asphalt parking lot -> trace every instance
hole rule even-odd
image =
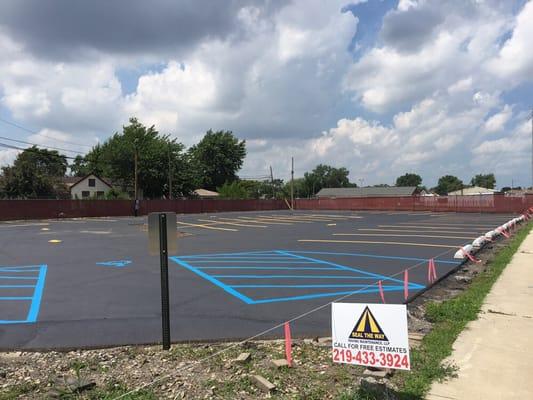
[[[344,302],[381,302],[377,281],[380,281],[388,303],[404,302],[403,271],[409,267],[409,297],[427,286],[427,261],[434,257],[439,277],[461,262],[452,258],[458,248],[509,219],[511,215],[393,212],[372,212],[263,211],[210,214],[178,215],[178,253],[169,260],[172,341],[191,341],[244,339],[345,295]],[[133,218],[98,218],[38,221],[13,221],[0,224],[0,349],[57,349],[155,343],[161,341],[159,257],[148,254],[146,217]],[[294,336],[328,335],[330,331],[330,307],[325,307],[291,323]],[[268,337],[282,335],[280,329],[268,332]]]

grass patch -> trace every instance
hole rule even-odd
[[[34,384],[25,383],[13,386],[0,392],[0,400],[13,400],[18,399],[24,395],[33,392],[37,386]]]
[[[533,226],[530,224],[518,232],[507,247],[498,252],[494,259],[488,264],[486,270],[473,279],[472,284],[463,292],[453,299],[448,300],[441,303],[429,303],[426,308],[426,316],[434,325],[432,331],[423,339],[421,347],[412,351],[411,356],[412,370],[408,372],[398,372],[395,376],[393,382],[401,388],[398,392],[399,397],[406,400],[423,399],[433,381],[443,379],[453,375],[455,368],[450,365],[443,365],[442,361],[452,353],[452,346],[459,334],[465,327],[467,323],[476,319],[486,296],[521,244],[531,230]]]
[[[123,395],[129,392],[128,388],[120,384],[108,384],[107,386],[90,390],[80,393],[68,393],[64,392],[59,395],[59,399],[64,400],[112,400],[119,396]],[[127,400],[157,400],[158,398],[155,393],[147,389],[143,389],[127,395],[122,399]]]

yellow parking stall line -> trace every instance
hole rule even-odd
[[[208,222],[214,224],[227,225],[245,227],[267,228],[268,227],[264,225],[248,224],[242,224],[231,222],[227,222],[215,220],[210,220],[198,219],[198,221],[203,222]]]
[[[195,227],[206,229],[216,230],[227,231],[234,231],[234,232],[238,231],[237,229],[227,228],[216,227],[206,224],[198,224],[188,223],[177,221],[177,224],[186,226]]]
[[[335,218],[319,216],[315,216],[306,214],[297,214],[288,216],[279,215],[280,218],[281,217],[293,218],[304,219],[314,221],[329,221],[336,220]],[[272,215],[277,217],[278,217],[278,215]]]
[[[461,246],[459,245],[454,246],[450,245],[433,244],[423,243],[399,242],[377,241],[367,241],[345,240],[335,240],[313,239],[299,239],[298,242],[328,243],[349,244],[380,244],[399,245],[410,246],[429,247],[452,248],[458,248]]]
[[[291,215],[280,215],[272,214],[272,217],[279,218],[295,219],[314,222],[329,222],[333,220],[330,218],[319,217],[315,217],[308,215],[301,214]]]
[[[457,229],[461,229],[462,228],[458,226],[456,227],[438,227],[430,226],[410,225],[378,225],[378,227],[383,228],[409,228],[420,229],[435,230],[444,229],[442,230],[457,228]],[[490,230],[492,228],[488,227],[484,227],[469,226],[464,228],[466,229],[470,228],[484,230],[488,229]]]
[[[333,220],[310,219],[308,218],[280,218],[280,220],[293,222],[296,223],[313,223],[328,222],[332,222]],[[276,217],[274,218],[278,218],[280,217]]]
[[[272,219],[274,221],[288,222],[305,223],[313,223],[312,221],[308,221],[300,220],[292,218],[283,218],[277,217],[263,216],[263,215],[258,217],[268,220]]]
[[[407,221],[403,222],[399,222],[399,224],[409,224],[414,223],[424,225],[440,226],[453,225],[468,225],[472,224],[479,225],[492,225],[495,223],[491,221],[489,222],[480,222],[479,219],[473,220],[466,220],[462,219],[460,220],[452,221],[448,221],[440,220],[442,221],[427,220],[413,221],[409,222]]]
[[[458,236],[436,235],[431,235],[409,234],[384,234],[364,233],[360,234],[356,233],[334,233],[333,236],[362,236],[385,237],[422,237],[435,238],[458,239],[473,239],[476,237],[468,236]]]
[[[470,224],[466,223],[448,224],[440,224],[424,223],[420,223],[416,222],[417,227],[424,227],[447,228],[454,228],[469,227],[488,228],[495,227],[495,224],[478,224],[474,223]],[[412,225],[414,221],[410,223],[398,223],[398,226],[412,226]]]
[[[356,230],[360,231],[381,232],[398,232],[403,233],[407,232],[412,233],[437,233],[435,232],[425,230],[407,229],[389,229],[369,228],[361,228]],[[437,232],[439,233],[450,234],[472,234],[477,235],[483,232],[481,231],[454,231],[445,230]]]
[[[314,216],[322,216],[331,218],[344,219],[348,218],[349,219],[359,219],[363,218],[363,217],[355,215],[341,215],[323,214],[311,214]]]
[[[0,228],[5,228],[22,227],[41,226],[48,226],[51,224],[47,223],[25,223],[20,224],[6,223],[0,223]]]
[[[218,218],[222,220],[227,220],[241,222],[250,222],[265,223],[271,225],[293,225],[292,223],[286,222],[272,222],[272,221],[260,218],[244,217],[238,217],[238,220],[237,218],[233,219],[227,218]]]
[[[461,223],[468,223],[472,222],[473,223],[492,224],[496,224],[502,222],[506,222],[511,218],[493,218],[489,221],[485,221],[481,218],[466,218],[454,219],[442,218],[437,221],[433,220],[424,220],[419,222],[426,223],[433,223],[433,222],[441,224],[447,224],[452,223],[450,224]]]

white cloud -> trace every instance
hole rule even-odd
[[[289,177],[291,155],[296,157],[297,176],[321,162],[350,168],[353,179],[364,177],[366,183],[392,182],[396,176],[407,171],[419,171],[430,186],[438,176],[447,173],[456,174],[467,180],[477,171],[498,157],[506,159],[494,173],[511,174],[522,173],[527,145],[522,104],[514,104],[504,96],[509,90],[531,79],[533,61],[529,46],[533,3],[529,2],[514,15],[513,2],[472,1],[400,0],[396,10],[383,19],[390,35],[378,35],[375,45],[363,50],[355,61],[348,48],[360,46],[356,33],[359,21],[350,12],[342,13],[340,9],[351,1],[294,0],[268,12],[261,6],[243,6],[237,13],[234,26],[224,35],[206,35],[175,53],[109,54],[109,49],[94,48],[90,58],[58,62],[38,58],[0,29],[0,105],[22,125],[41,130],[46,135],[28,136],[35,143],[69,147],[64,140],[91,144],[108,137],[132,116],[138,116],[143,124],[154,124],[163,133],[170,133],[188,145],[195,143],[207,129],[228,129],[247,141],[249,153],[243,171],[244,175],[264,174],[272,164],[276,176]],[[124,95],[117,72],[125,67],[142,70],[147,63],[164,67],[155,71],[143,71],[132,94]],[[420,15],[430,15],[429,21],[418,21],[412,29],[402,29]],[[15,152],[0,151],[0,161],[11,160]],[[412,43],[409,37],[414,32],[424,33]],[[26,140],[27,133],[13,131]],[[500,146],[503,150],[500,156],[495,150]]]
[[[349,13],[341,13],[343,1],[322,2],[297,0],[288,4],[267,21],[261,20],[261,12],[252,7],[241,10],[239,16],[246,41],[222,40],[207,40],[180,61],[185,67],[181,68],[177,61],[171,61],[163,71],[144,75],[140,78],[136,93],[127,98],[126,112],[140,116],[144,120],[169,130],[187,143],[209,128],[233,130],[236,134],[250,138],[270,138],[286,136],[289,132],[292,137],[310,137],[321,128],[326,128],[338,97],[338,80],[351,60],[347,49],[356,30],[357,20]]]
[[[0,167],[11,165],[20,151],[19,150],[11,149],[4,149],[0,148]]]
[[[533,53],[531,50],[531,43],[533,36],[533,2],[528,0],[516,18],[516,24],[511,36],[505,43],[497,55],[489,64],[489,70],[501,77],[509,79],[515,83],[525,80],[533,81]]]
[[[471,76],[468,77],[460,80],[448,87],[448,92],[451,94],[468,91],[472,88],[472,83],[473,81]]]
[[[506,104],[502,110],[492,116],[485,122],[484,127],[484,131],[489,134],[500,132],[504,129],[505,125],[511,118],[513,113],[512,111],[512,107]]]
[[[344,79],[344,90],[354,94],[354,100],[361,103],[364,107],[375,112],[384,113],[401,109],[430,95],[445,88],[452,94],[478,86],[490,91],[508,89],[508,82],[497,79],[481,67],[497,55],[500,36],[507,30],[513,21],[512,4],[503,3],[496,5],[490,2],[454,2],[450,3],[436,1],[400,2],[397,9],[388,14],[384,21],[383,30],[387,31],[389,25],[394,24],[393,32],[397,32],[378,46],[371,48],[358,60],[353,64]],[[443,23],[431,27],[429,34],[424,36],[424,42],[418,43],[415,48],[405,51],[402,38],[397,36],[405,32],[407,43],[412,43],[412,25],[421,24],[422,12]]]

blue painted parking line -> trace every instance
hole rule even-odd
[[[244,252],[222,253],[202,254],[196,255],[192,255],[180,256],[181,259],[200,258],[211,258],[221,256],[251,256],[264,255],[271,256],[273,252],[266,250],[268,251],[256,251]]]
[[[253,300],[246,296],[242,294],[215,278],[203,272],[187,263],[186,261],[180,260],[180,257],[170,257],[173,261],[194,272],[205,279],[218,286],[230,294],[238,298],[244,302],[248,304],[253,304]]]
[[[320,260],[315,258],[305,257],[294,253],[290,253],[285,251],[276,251],[281,254],[291,255],[299,259],[303,259],[314,262],[320,264],[329,265],[333,267],[343,270],[353,271],[359,273],[376,278],[377,280],[381,280],[384,278],[391,281],[403,282],[397,279],[386,277],[382,275],[369,272],[355,268],[349,267],[339,264],[323,260]]]
[[[341,253],[329,252],[307,251],[295,251],[291,253],[298,254],[311,254],[326,255],[345,256],[364,257],[380,259],[402,260],[413,261],[429,261],[428,259],[424,258],[409,257],[393,256],[388,256],[371,254],[363,253]],[[457,264],[456,261],[443,260],[439,259],[435,259],[435,263],[450,264]]]
[[[257,252],[243,253],[228,253],[180,256],[170,257],[174,262],[207,280],[247,304],[262,304],[276,302],[304,300],[358,293],[377,293],[379,289],[376,281],[381,280],[384,291],[404,291],[403,281],[398,279],[322,259],[307,256],[308,252],[274,250],[269,252],[263,251],[260,258]],[[275,289],[294,290],[294,295],[290,296],[276,297],[276,293],[270,292]],[[329,289],[336,291],[300,294],[302,289]],[[316,284],[296,284],[290,281],[294,279],[301,280],[315,279]],[[419,290],[426,287],[410,281],[409,290]],[[268,272],[265,274],[252,274],[245,272],[251,270]],[[229,274],[220,274],[221,270],[236,270]],[[309,271],[329,271],[318,275],[313,274]],[[274,271],[289,271],[293,273],[285,275]],[[249,290],[244,294],[241,289],[253,289],[252,295]],[[210,274],[210,270],[218,270],[220,273]],[[371,257],[367,254],[356,254],[356,256]],[[256,280],[253,284],[246,280]],[[297,265],[306,263],[306,267]],[[263,284],[261,280],[269,280]],[[345,290],[352,287],[352,291]],[[236,263],[243,265],[230,265]],[[265,255],[269,260],[264,259]],[[337,253],[327,253],[332,255]],[[272,270],[272,274],[267,273]]]
[[[96,265],[106,266],[109,267],[122,268],[132,263],[132,261],[130,260],[119,260],[117,261],[111,261],[101,262],[97,262]]]
[[[0,279],[7,279],[24,280],[38,280],[38,278],[36,277],[18,276],[4,276],[0,275]],[[15,271],[11,271],[9,272],[13,272]]]
[[[232,285],[231,288],[333,288],[337,287],[346,288],[365,288],[369,286],[368,284],[339,284],[335,285],[319,284],[317,285]],[[398,286],[390,286],[388,287],[398,289],[403,289],[403,286],[396,285]]]
[[[195,267],[200,270],[217,269],[215,270],[224,269],[239,269],[262,270],[295,270],[293,271],[300,270],[328,270],[326,271],[338,270],[335,268],[309,267],[273,267],[265,266],[261,267],[251,266],[217,266],[213,267]]]
[[[213,277],[218,278],[229,278],[252,279],[268,279],[279,278],[302,279],[344,279],[342,280],[351,279],[376,279],[372,276],[365,277],[361,277],[341,275],[288,275],[250,275],[244,274],[242,275],[213,275]],[[316,267],[312,269],[317,269]]]
[[[27,314],[19,319],[0,319],[0,324],[33,323],[37,321],[46,279],[47,265],[32,265],[30,266],[0,267],[0,283],[2,279],[11,280],[30,280],[35,281],[35,284],[4,284],[0,285],[0,301],[16,301],[29,302],[28,310]],[[27,289],[33,287],[33,294],[30,296],[26,295],[22,296],[1,296],[2,289]],[[17,273],[22,274],[32,273],[35,276],[21,275],[17,275]],[[2,273],[7,273],[10,275],[2,275]]]
[[[372,288],[366,289],[360,289],[356,290],[335,292],[304,295],[297,296],[283,297],[268,299],[255,300],[253,304],[264,304],[278,302],[296,301],[303,300],[309,300],[319,298],[331,297],[346,296],[352,294],[361,294],[376,293],[376,290]],[[384,291],[398,291],[398,289],[383,288]]]

